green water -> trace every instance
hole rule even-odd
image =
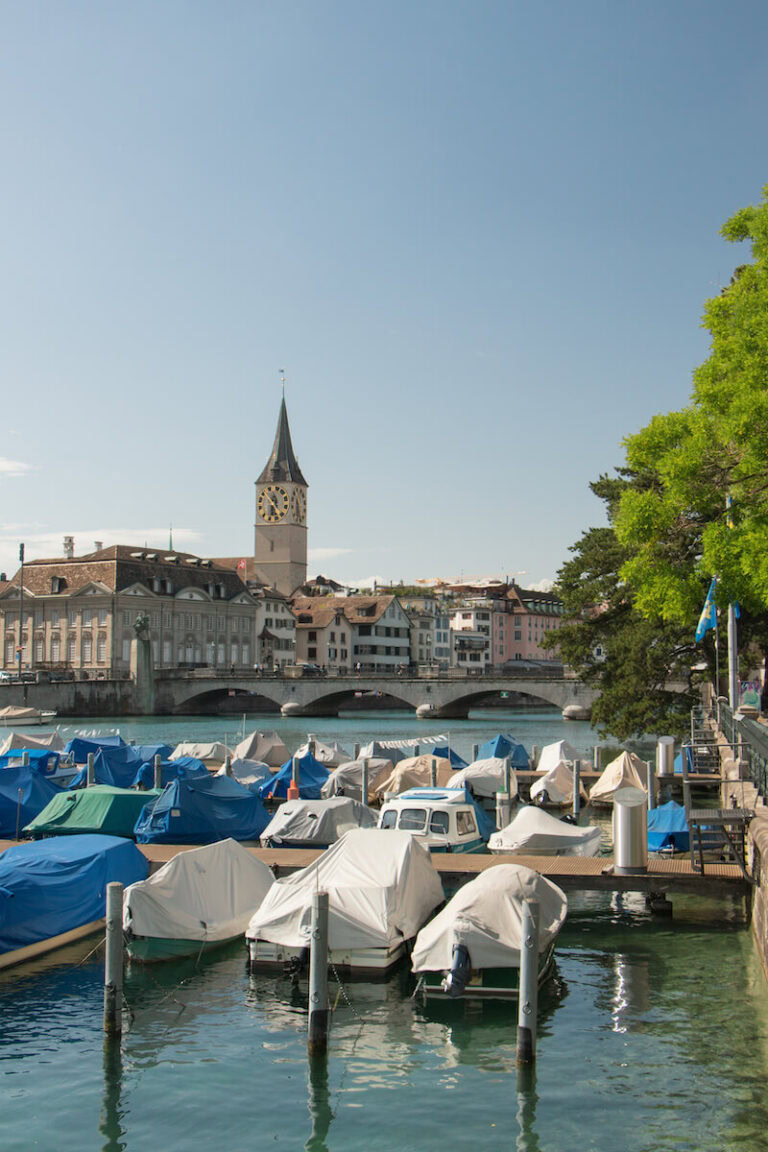
[[[558,946],[556,978],[542,991],[536,1076],[519,1076],[515,1067],[515,1010],[506,1005],[451,1004],[432,1009],[411,998],[407,971],[382,984],[351,983],[341,991],[330,981],[334,1001],[328,1060],[309,1066],[306,1055],[306,988],[269,975],[250,976],[239,943],[203,962],[128,969],[125,990],[128,1006],[120,1055],[104,1056],[101,1026],[103,968],[100,953],[88,957],[93,940],[0,976],[0,1068],[3,1152],[32,1149],[83,1150],[267,1149],[357,1150],[528,1150],[532,1152],[682,1152],[764,1152],[768,1122],[765,1055],[768,1027],[764,981],[739,904],[676,897],[673,921],[653,922],[640,898],[574,897]]]

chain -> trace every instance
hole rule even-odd
[[[338,985],[339,992],[345,1003],[357,1020],[362,1021],[364,1019],[356,1009],[350,1000],[345,987],[329,954],[328,964]],[[338,1001],[338,997],[334,1006],[334,1011]]]

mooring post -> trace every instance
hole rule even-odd
[[[593,748],[593,767],[596,772],[601,772],[601,749],[599,745],[595,745]]]
[[[162,788],[162,762],[160,754],[156,754],[154,757],[154,773],[153,782],[154,788],[158,790]]]
[[[364,805],[368,805],[369,775],[369,758],[363,758],[361,768],[361,801]]]
[[[299,757],[294,755],[292,759],[292,771],[291,780],[287,792],[287,799],[298,799],[300,795],[299,782]]]
[[[111,1035],[120,1034],[122,1027],[123,952],[123,934],[122,925],[123,903],[123,885],[118,882],[111,882],[107,884],[106,905],[106,940],[104,986],[104,1032]]]
[[[17,791],[17,805],[16,828],[16,839],[18,842],[20,835],[20,826],[21,806],[22,806],[24,790],[20,787]]]
[[[93,752],[87,754],[87,771],[86,782],[87,786],[95,785],[95,777],[94,754]]]
[[[537,900],[524,899],[522,910],[519,988],[519,1004],[516,1055],[518,1064],[534,1064],[536,1056],[538,995],[539,935],[540,906]]]
[[[308,754],[313,758],[315,758],[316,746],[316,738],[315,734],[308,733]]]
[[[420,754],[420,743],[419,745],[418,743],[414,745],[414,756],[419,756]]]
[[[691,808],[691,788],[689,778],[688,747],[683,745],[681,758],[682,764],[683,801],[686,816],[686,820],[688,820]]]
[[[580,814],[581,798],[580,794],[581,788],[580,777],[581,765],[578,758],[573,761],[573,800],[572,809],[575,822],[578,822],[579,812]]]
[[[29,766],[30,760],[29,754],[29,750],[24,749],[22,753],[22,766]]]
[[[353,759],[356,760],[360,757],[360,750],[361,746],[359,742],[355,742],[353,746]]]
[[[479,744],[475,742],[472,746],[472,760],[473,762],[478,759],[479,749]]]
[[[532,767],[535,769],[538,763],[539,757],[539,747],[535,743],[532,747],[531,757]]]
[[[308,1052],[310,1056],[325,1052],[327,1048],[328,1018],[328,892],[318,891],[313,894],[312,909],[309,986]]]
[[[435,789],[437,785],[437,759],[433,755],[430,759],[430,786]]]
[[[511,817],[512,789],[512,776],[511,757],[507,755],[504,759],[504,785],[507,796],[510,809],[510,819]]]
[[[653,810],[655,806],[654,791],[655,778],[653,761],[649,760],[646,763],[647,786],[648,796],[647,801],[648,811]]]

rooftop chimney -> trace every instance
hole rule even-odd
[[[94,551],[101,551],[104,546],[102,541],[94,541]]]
[[[64,545],[64,555],[66,559],[73,559],[74,555],[74,536],[65,536],[63,541]]]

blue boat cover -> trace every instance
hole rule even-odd
[[[299,796],[303,799],[314,800],[321,799],[321,788],[331,774],[326,767],[307,752],[299,758]],[[257,790],[262,799],[273,798],[286,798],[292,775],[292,759],[288,759],[276,773]]]
[[[511,735],[500,734],[481,745],[476,759],[504,758],[510,756],[513,767],[527,769],[529,765],[529,757],[523,745],[515,740]]]
[[[154,781],[154,755],[144,756],[144,746],[101,747],[94,755],[95,783],[121,788],[131,788],[137,786],[152,788]],[[196,759],[187,756],[176,761],[165,761],[162,766],[164,785],[174,779],[195,775],[208,774],[204,764]],[[77,789],[87,785],[87,767],[83,766],[69,784],[69,789]]]
[[[491,835],[497,831],[496,824],[490,816],[477,802],[468,789],[448,789],[414,788],[400,794],[400,799],[409,798],[426,800],[440,792],[447,793],[452,797],[458,793],[462,794],[463,799],[467,804],[472,806],[475,812],[478,831],[483,840],[487,843]]]
[[[134,833],[138,843],[206,844],[229,838],[240,840],[258,839],[270,818],[258,796],[231,778],[224,776],[211,776],[206,773],[205,777],[194,776],[184,780],[172,781],[157,800],[146,805],[135,825]]]
[[[101,748],[110,748],[123,747],[125,743],[119,735],[87,738],[76,737],[70,740],[65,747],[65,754],[70,755],[76,764],[85,764],[89,753],[95,753]]]
[[[0,756],[0,770],[20,764],[24,753],[28,755],[29,764],[41,773],[54,772],[58,767],[61,753],[43,749],[19,749]],[[51,765],[51,760],[55,762]]]
[[[109,882],[118,881],[126,886],[148,876],[148,862],[132,841],[117,837],[89,834],[85,835],[55,837],[11,847],[0,856],[0,954],[31,945],[105,917],[106,887]]]
[[[450,746],[447,745],[443,746],[437,746],[429,750],[428,754],[443,758],[449,759],[451,766],[457,771],[468,766],[468,763],[456,752]]]
[[[39,766],[31,764],[27,766],[5,767],[0,773],[0,837],[11,839],[43,810],[54,796],[61,791],[53,781],[47,778]]]
[[[690,837],[684,807],[672,801],[648,811],[647,830],[648,849],[657,851],[663,848],[672,848],[683,851],[689,850],[690,844]]]

